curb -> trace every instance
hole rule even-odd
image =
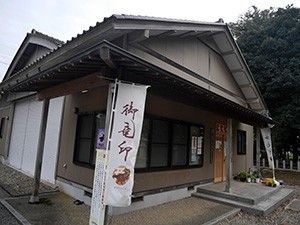
[[[31,223],[30,223],[19,213],[10,205],[4,200],[2,199],[0,199],[1,204],[17,219],[22,225],[31,225]]]
[[[239,208],[235,208],[237,209],[234,209],[218,217],[203,224],[204,225],[213,225],[227,218],[240,212],[242,210]]]

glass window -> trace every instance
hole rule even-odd
[[[152,130],[155,132],[152,132],[152,142],[157,143],[168,143],[169,139],[169,123],[165,121],[157,120],[153,120]]]
[[[172,165],[175,166],[183,166],[187,164],[187,160],[186,162],[187,156],[187,145],[173,145],[172,154]]]
[[[148,155],[148,146],[149,140],[150,124],[150,120],[151,119],[145,118],[143,122],[143,125],[141,137],[138,151],[137,156],[136,165],[135,163],[135,168],[145,168],[147,167]]]
[[[237,133],[237,154],[244,155],[246,154],[246,131],[238,130]]]
[[[157,170],[158,168],[165,169],[169,169],[181,167],[199,166],[203,166],[204,129],[202,126],[189,124],[189,123],[148,117],[144,120],[141,139],[137,157],[136,166],[137,169],[145,169],[149,170],[153,169]],[[192,144],[191,146],[192,139],[196,141],[194,152],[192,150]]]
[[[3,138],[4,133],[5,123],[6,118],[4,116],[2,119],[1,117],[0,131],[0,138]]]
[[[78,115],[77,124],[76,136],[75,140],[74,163],[88,166],[92,166],[95,164],[96,154],[96,147],[99,142],[99,137],[104,144],[104,135],[98,137],[98,133],[100,131],[104,132],[105,122],[105,113],[87,113]]]
[[[188,142],[187,140],[188,134],[188,125],[178,124],[174,123],[172,127],[173,131],[173,137],[172,156],[172,166],[184,166],[188,163],[187,162]]]
[[[168,145],[164,144],[152,144],[151,155],[151,167],[166,167],[168,164]]]

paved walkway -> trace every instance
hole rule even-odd
[[[40,204],[32,204],[28,203],[33,182],[33,179],[7,166],[0,163],[0,186],[10,193],[10,197],[6,196],[1,197],[1,202],[6,210],[10,211],[21,223],[28,225],[50,225],[69,224],[84,225],[88,224],[89,219],[90,207],[84,204],[80,205],[73,204],[76,199],[59,192],[54,188],[45,185],[41,185],[40,192]],[[146,225],[150,224],[157,225],[171,225],[176,224],[180,225],[201,224],[213,224],[230,215],[237,213],[239,210],[232,207],[192,197],[180,200],[137,211],[108,218],[108,224],[113,225],[137,225],[141,224]],[[9,223],[4,223],[0,216],[0,224],[11,224]]]

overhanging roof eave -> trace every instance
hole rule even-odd
[[[174,79],[175,82],[184,84],[190,90],[192,90],[191,94],[198,95],[202,95],[206,98],[208,98],[211,104],[219,104],[226,108],[228,112],[227,116],[231,116],[230,111],[238,119],[245,122],[253,121],[255,123],[274,123],[270,119],[251,110],[246,108],[223,97],[203,88],[161,68],[123,49],[104,40],[97,45],[84,51],[77,55],[57,64],[55,66],[48,69],[44,71],[41,71],[33,76],[28,78],[27,79],[10,86],[7,90],[10,91],[16,91],[19,87],[19,91],[22,91],[22,85],[27,84],[27,86],[34,85],[29,82],[33,82],[43,75],[51,72],[52,71],[59,71],[59,69],[96,51],[99,51],[100,48],[107,48],[115,54],[133,63],[131,65],[141,66],[152,72],[148,75],[162,80],[162,81],[166,82],[167,78],[172,83]],[[51,85],[55,86],[55,81],[53,78]],[[38,89],[30,91],[39,91]],[[51,82],[51,78],[49,78],[49,82]],[[245,119],[242,119],[244,115]],[[56,73],[59,75],[59,72]]]

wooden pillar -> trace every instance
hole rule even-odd
[[[260,138],[261,140],[260,135],[260,128],[258,127],[256,127],[256,161],[257,171],[257,175],[258,173],[260,177],[261,174],[260,173]]]
[[[226,185],[225,192],[231,193],[231,158],[232,140],[232,119],[228,118],[230,119],[227,119],[227,138],[226,155]]]
[[[42,115],[40,129],[38,144],[36,160],[34,178],[34,184],[31,199],[30,197],[30,202],[32,203],[39,202],[39,191],[41,172],[42,164],[44,148],[45,138],[46,132],[47,122],[49,107],[49,99],[47,98],[48,99],[44,99],[43,104]]]

